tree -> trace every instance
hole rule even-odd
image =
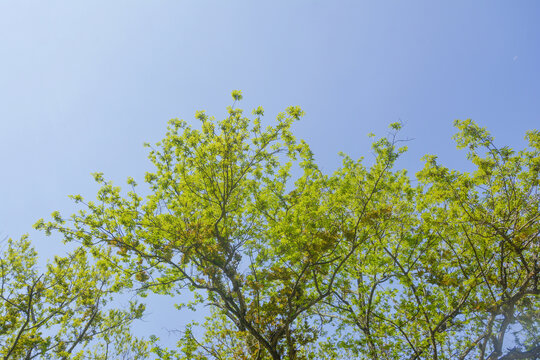
[[[407,148],[398,148],[400,124],[391,124],[391,134],[372,143],[375,157],[371,166],[344,156],[342,167],[332,174],[325,174],[318,168],[308,144],[293,137],[290,126],[304,114],[297,106],[278,115],[275,125],[262,128],[263,108],[254,109],[252,120],[233,106],[242,98],[240,91],[233,92],[234,105],[228,108],[228,117],[219,122],[199,111],[200,131],[177,119],[170,120],[166,137],[149,152],[156,171],[145,175],[151,191],[145,199],[137,194],[135,180],[127,179],[132,190],[125,195],[99,172],[94,178],[102,185],[96,202],[85,202],[81,196],[72,197],[86,207],[67,222],[58,215],[51,223],[39,222],[37,228],[59,231],[67,241],[78,241],[103,261],[118,267],[118,276],[137,287],[142,295],[150,292],[172,295],[190,291],[196,298],[188,307],[204,304],[212,307],[213,315],[206,320],[206,335],[201,340],[191,326],[186,328],[176,350],[154,348],[159,358],[209,358],[286,359],[355,357],[368,359],[401,358],[431,359],[470,358],[509,359],[539,353],[538,324],[538,204],[539,132],[528,133],[531,149],[515,154],[507,148],[495,149],[488,133],[470,121],[458,122],[457,145],[471,148],[469,157],[479,169],[471,174],[451,171],[436,163],[435,157],[428,157],[425,169],[418,174],[419,186],[413,187],[406,172],[392,169],[397,159]],[[504,350],[506,333],[519,329],[512,351]],[[482,145],[486,150],[483,158],[477,150]]]
[[[539,271],[540,195],[538,191],[540,163],[540,135],[536,130],[526,133],[530,148],[517,153],[508,148],[497,148],[488,132],[468,119],[454,123],[459,131],[455,137],[459,148],[469,148],[468,158],[476,168],[470,173],[451,170],[439,164],[434,156],[427,156],[425,167],[417,176],[420,184],[412,193],[406,182],[391,193],[394,197],[391,216],[377,217],[378,233],[357,253],[358,259],[347,268],[340,291],[322,310],[325,316],[339,318],[338,338],[347,340],[340,346],[354,356],[373,359],[387,358],[432,359],[531,359],[540,356],[539,318],[540,308],[538,281]]]
[[[499,148],[495,145],[492,137],[486,130],[467,120],[454,123],[459,130],[455,138],[459,148],[468,148],[467,158],[475,165],[475,171],[471,173],[452,171],[438,164],[433,157],[428,157],[425,168],[418,177],[427,186],[420,201],[423,219],[441,254],[439,262],[443,264],[436,280],[436,285],[452,286],[460,299],[453,313],[441,320],[441,326],[456,326],[449,341],[459,339],[453,333],[469,333],[474,336],[464,341],[454,341],[461,351],[460,358],[465,358],[471,351],[477,358],[508,359],[532,358],[540,356],[539,318],[540,300],[539,296],[540,212],[539,177],[540,167],[540,133],[532,130],[526,134],[529,149],[516,152],[507,147]],[[512,336],[516,347],[509,351],[504,348],[506,336]]]
[[[56,257],[48,264],[45,272],[40,274],[37,268],[37,256],[28,238],[24,237],[17,241],[9,239],[5,250],[0,257],[0,355],[4,359],[100,359],[121,358],[122,354],[129,352],[133,359],[144,358],[146,344],[129,335],[129,326],[134,319],[141,318],[143,307],[134,303],[126,310],[116,309],[108,305],[111,299],[111,292],[114,281],[114,276],[106,264],[99,262],[94,266],[90,264],[84,250],[80,248],[64,257]]]

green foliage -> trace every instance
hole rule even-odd
[[[146,345],[129,334],[129,325],[133,320],[141,317],[144,307],[135,303],[130,303],[130,308],[122,310],[107,306],[111,299],[110,289],[114,281],[113,273],[105,263],[99,262],[94,266],[89,263],[84,249],[80,248],[65,257],[55,257],[54,261],[48,264],[45,272],[40,274],[37,269],[37,255],[27,238],[16,241],[9,239],[5,250],[0,256],[1,285],[0,300],[0,355],[4,359],[95,359],[117,358],[129,353],[132,359],[145,358]]]
[[[94,174],[101,187],[96,202],[86,202],[78,195],[72,198],[86,207],[66,221],[56,212],[51,222],[39,221],[37,227],[46,231],[59,231],[67,241],[78,241],[103,263],[117,265],[116,282],[137,287],[142,296],[149,292],[174,296],[186,292],[195,294],[195,301],[178,309],[208,305],[213,312],[203,325],[190,325],[182,332],[176,349],[162,349],[154,338],[153,354],[163,359],[328,359],[347,358],[370,359],[511,359],[540,353],[538,297],[540,197],[538,193],[540,162],[540,133],[528,132],[529,149],[517,152],[507,148],[496,148],[489,133],[469,120],[456,122],[458,147],[469,149],[468,158],[477,169],[470,173],[451,170],[439,164],[434,156],[426,157],[425,168],[417,174],[418,186],[412,186],[407,172],[395,170],[394,165],[406,148],[397,148],[400,123],[390,124],[390,136],[373,140],[374,160],[370,166],[344,155],[342,166],[332,174],[325,174],[318,168],[308,144],[293,137],[291,125],[304,115],[299,107],[289,107],[272,126],[262,127],[263,108],[253,110],[254,120],[244,116],[241,109],[228,107],[228,116],[219,122],[200,111],[195,114],[201,125],[197,130],[183,120],[171,119],[165,138],[150,150],[149,157],[156,169],[144,177],[152,192],[145,199],[137,194],[135,180],[127,180],[131,190],[125,195],[101,174]],[[243,98],[240,90],[231,93],[235,103]],[[509,337],[516,348],[508,351]]]

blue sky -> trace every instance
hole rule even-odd
[[[18,237],[28,232],[44,257],[63,250],[58,240],[32,231],[31,224],[55,210],[68,215],[77,209],[66,196],[73,193],[92,198],[97,189],[89,173],[100,171],[120,185],[129,175],[140,181],[150,168],[142,142],[156,142],[164,135],[167,120],[176,117],[191,120],[196,110],[205,109],[210,115],[224,116],[233,89],[242,89],[245,99],[239,106],[248,110],[262,104],[269,119],[289,105],[300,105],[307,115],[296,127],[298,137],[308,140],[323,168],[331,171],[339,165],[339,150],[356,157],[370,155],[368,133],[384,134],[389,123],[402,120],[406,125],[402,137],[414,138],[400,165],[415,171],[421,167],[420,159],[425,153],[437,154],[449,167],[465,167],[464,155],[456,150],[451,139],[453,119],[472,118],[493,133],[499,144],[520,147],[526,129],[540,128],[540,1],[322,1],[318,0],[278,1],[162,1],[1,1],[0,6],[0,159],[2,170],[0,181],[0,236]]]

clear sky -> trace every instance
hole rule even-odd
[[[368,132],[384,135],[387,124],[397,121],[405,122],[404,137],[414,138],[400,165],[415,171],[421,167],[420,157],[427,153],[437,154],[449,166],[464,167],[464,157],[451,142],[453,120],[471,118],[489,129],[501,145],[520,146],[526,129],[540,128],[540,2],[536,0],[510,1],[324,1],[320,0],[252,1],[133,1],[42,1],[6,0],[0,2],[0,238],[29,233],[44,257],[63,250],[58,240],[32,231],[31,224],[57,210],[67,215],[78,209],[66,198],[69,193],[92,197],[97,189],[89,173],[100,171],[120,185],[129,175],[142,182],[144,172],[151,169],[142,143],[159,141],[170,118],[192,119],[196,110],[205,109],[211,115],[223,117],[232,89],[242,89],[245,99],[239,106],[249,110],[261,104],[270,118],[289,105],[300,105],[306,112],[306,118],[296,126],[297,135],[309,141],[323,169],[334,170],[339,164],[338,152],[370,157]]]

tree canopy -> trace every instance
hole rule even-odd
[[[4,359],[113,359],[143,359],[148,352],[147,343],[132,336],[128,329],[131,323],[142,316],[144,309],[143,305],[132,302],[124,309],[111,306],[113,294],[118,294],[122,287],[105,261],[91,262],[84,249],[78,248],[66,256],[57,256],[47,264],[44,272],[40,273],[37,264],[37,254],[26,237],[16,241],[8,240],[0,256],[0,355]]]
[[[389,136],[373,140],[373,161],[342,156],[342,165],[333,173],[322,172],[308,144],[295,138],[290,127],[304,115],[300,107],[290,107],[269,126],[263,127],[264,110],[259,106],[249,118],[235,105],[243,97],[239,91],[233,91],[234,105],[228,108],[228,117],[218,121],[201,111],[196,113],[201,128],[194,128],[185,121],[173,119],[163,140],[149,148],[149,158],[156,169],[144,178],[150,189],[148,196],[139,195],[135,180],[128,178],[129,192],[125,193],[98,172],[94,178],[101,186],[96,201],[87,201],[77,194],[72,198],[82,206],[81,211],[67,218],[55,213],[51,221],[38,221],[36,228],[61,234],[66,241],[80,243],[122,287],[134,287],[142,297],[149,292],[165,295],[193,294],[194,302],[178,305],[179,311],[204,305],[212,309],[204,324],[185,327],[175,349],[153,345],[154,355],[166,359],[464,359],[519,359],[540,357],[540,300],[539,296],[540,210],[539,178],[540,166],[540,132],[527,132],[528,148],[519,151],[497,146],[488,131],[469,120],[455,122],[457,147],[465,149],[474,170],[469,172],[448,169],[433,156],[425,156],[425,167],[412,179],[405,170],[396,169],[395,163],[406,150],[399,138],[400,124],[391,124]],[[31,299],[15,312],[28,321]],[[100,297],[95,294],[84,313],[91,317]],[[70,279],[86,275],[99,280],[100,274],[69,274]],[[40,280],[37,276],[26,285],[37,287]]]

